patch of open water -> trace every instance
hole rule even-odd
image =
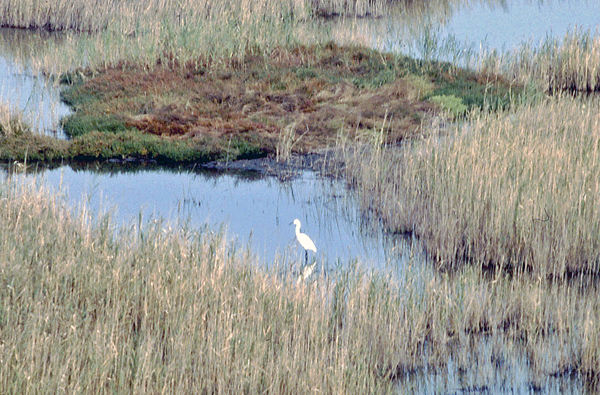
[[[515,48],[522,43],[531,41],[534,45],[549,36],[560,38],[577,26],[584,31],[590,30],[594,32],[598,27],[600,12],[600,2],[592,0],[505,0],[478,3],[468,2],[458,8],[444,27],[446,37],[453,36],[460,40],[479,46],[479,44],[490,49],[509,50]]]
[[[60,101],[60,92],[53,83],[43,76],[36,73],[33,64],[35,63],[36,49],[47,44],[49,40],[57,40],[57,35],[48,33],[24,31],[19,29],[0,28],[0,105],[6,105],[14,113],[21,113],[24,121],[37,132],[51,135],[60,138],[65,138],[60,125],[60,119],[70,113],[70,108]]]
[[[138,223],[141,214],[143,221],[159,218],[166,219],[165,226],[186,226],[197,228],[207,225],[212,229],[219,229],[222,225],[230,237],[244,243],[249,242],[253,251],[265,265],[272,263],[278,256],[288,258],[293,262],[301,262],[305,255],[295,239],[295,229],[291,222],[297,217],[302,223],[301,231],[313,239],[317,247],[317,253],[312,255],[329,270],[357,259],[366,267],[382,269],[400,267],[407,254],[411,253],[410,241],[367,226],[343,181],[322,177],[311,171],[302,172],[294,179],[282,181],[272,176],[253,176],[202,171],[178,171],[165,169],[132,171],[116,170],[105,172],[89,170],[75,170],[68,165],[57,169],[43,171],[34,175],[52,189],[63,190],[70,205],[77,206],[79,202],[86,202],[94,213],[100,215],[110,213],[118,226]]]
[[[599,29],[600,2],[591,0],[490,0],[468,1],[452,1],[434,8],[430,14],[416,17],[409,15],[391,15],[375,20],[366,18],[333,20],[323,24],[329,29],[334,40],[341,43],[357,43],[385,51],[403,53],[412,56],[466,63],[471,64],[469,56],[476,58],[481,49],[507,51],[517,48],[521,43],[529,43],[535,47],[543,40],[549,37],[561,38],[576,27],[581,31],[595,32]]]

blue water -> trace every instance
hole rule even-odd
[[[531,42],[535,44],[549,36],[561,38],[569,31],[576,27],[585,31],[590,29],[593,33],[598,29],[600,21],[600,2],[593,0],[509,0],[496,5],[483,3],[467,5],[458,8],[449,21],[443,28],[445,37],[452,35],[460,41],[464,41],[476,46],[480,44],[490,49],[509,50],[518,46],[523,42]]]
[[[341,43],[355,42],[388,52],[397,52],[421,58],[426,57],[438,60],[465,61],[465,53],[475,57],[483,50],[511,51],[523,43],[535,45],[549,37],[559,38],[576,28],[585,31],[597,32],[600,20],[600,1],[590,0],[490,0],[470,1],[466,0],[459,5],[450,4],[448,9],[438,8],[431,15],[420,18],[393,15],[374,20],[368,19],[354,19],[334,21],[327,24],[333,38]]]
[[[243,175],[196,171],[151,170],[102,172],[75,170],[68,166],[45,171],[35,176],[52,188],[64,192],[70,205],[74,207],[84,201],[96,216],[111,213],[118,227],[138,223],[141,214],[144,223],[153,219],[164,218],[166,227],[188,226],[197,229],[207,225],[213,229],[223,228],[229,236],[244,245],[249,241],[253,251],[264,264],[271,264],[278,255],[299,262],[304,258],[304,252],[295,239],[295,229],[291,222],[297,218],[302,222],[302,231],[314,239],[318,253],[309,255],[333,270],[338,264],[345,265],[354,260],[360,261],[365,268],[399,267],[411,251],[408,241],[367,226],[361,217],[360,211],[343,182],[322,177],[311,171],[302,172],[295,179],[283,181],[271,176],[249,178]]]
[[[36,32],[32,32],[15,29],[0,28],[0,105],[9,107],[11,112],[21,115],[22,119],[36,131],[58,137],[64,138],[60,124],[60,118],[70,113],[70,108],[60,101],[59,91],[52,81],[37,73],[35,69],[36,54],[42,51],[35,50],[45,45],[48,40],[55,40],[57,36]]]

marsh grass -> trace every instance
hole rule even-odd
[[[0,339],[0,384],[6,392],[81,392],[314,393],[395,393],[395,379],[410,380],[411,375],[428,367],[444,367],[451,355],[461,369],[468,369],[474,362],[498,369],[497,360],[510,365],[516,352],[526,355],[536,376],[542,381],[550,374],[579,373],[594,383],[598,370],[600,336],[596,330],[600,306],[595,288],[550,286],[543,279],[534,282],[503,278],[490,282],[476,268],[443,275],[418,261],[409,261],[400,278],[383,273],[370,273],[356,266],[296,287],[295,277],[277,274],[255,265],[255,258],[242,246],[231,243],[224,234],[205,229],[198,232],[183,228],[174,231],[161,221],[139,222],[115,232],[110,216],[92,217],[83,205],[77,212],[66,208],[61,193],[53,195],[39,186],[9,179],[2,184],[0,212]],[[491,345],[492,352],[480,353],[482,345]],[[477,380],[490,380],[490,369]]]
[[[344,385],[361,387],[364,383],[342,382],[348,366],[334,364],[333,358],[340,351],[328,337],[322,290],[304,287],[294,288],[254,267],[251,256],[229,244],[224,236],[207,231],[200,234],[165,232],[160,224],[142,224],[140,229],[124,229],[116,240],[108,217],[95,221],[84,212],[73,214],[52,199],[32,188],[26,187],[3,191],[2,226],[5,230],[2,240],[2,338],[0,380],[4,389],[10,392],[149,392],[166,391],[173,392],[290,393],[307,392],[320,387],[331,393],[342,391]],[[372,376],[368,385],[377,386]]]
[[[479,67],[483,70],[493,71],[515,76],[524,83],[533,83],[543,91],[551,94],[563,92],[580,93],[588,94],[600,91],[600,37],[598,32],[586,31],[575,27],[562,37],[547,37],[538,43],[531,42],[525,43],[512,51],[504,53],[494,52],[487,54],[482,54],[482,59]]]
[[[3,11],[0,25],[9,27],[28,28],[43,28],[49,30],[71,30],[94,33],[119,25],[124,32],[131,33],[136,32],[140,27],[140,19],[151,25],[168,19],[182,26],[192,25],[202,19],[221,19],[231,14],[245,22],[255,18],[260,19],[295,18],[301,20],[316,16],[325,17],[344,15],[349,16],[380,16],[391,7],[405,4],[401,1],[385,0],[379,1],[355,0],[351,1],[345,0],[312,1],[306,0],[283,2],[276,2],[265,0],[253,0],[249,1],[231,0],[198,2],[191,0],[176,1],[162,0],[141,1],[137,0],[115,1],[82,0],[72,1],[61,0],[41,3],[31,0],[23,0],[18,3],[8,0],[2,0],[0,6]]]
[[[65,141],[59,140],[33,132],[24,119],[25,117],[23,113],[17,110],[11,109],[8,105],[0,104],[0,161],[11,163],[15,161],[22,163],[33,162],[42,162],[60,160],[66,156],[66,152],[67,145]]]
[[[391,1],[353,1],[339,0],[322,2],[305,0],[284,2],[260,0],[245,1],[235,0],[198,2],[191,0],[178,1],[164,0],[141,1],[137,0],[115,1],[80,0],[72,1],[39,2],[32,0],[15,1],[3,0],[0,4],[0,26],[31,29],[40,28],[53,31],[67,31],[65,40],[57,47],[48,48],[40,55],[39,66],[42,70],[57,74],[78,66],[94,66],[102,64],[114,64],[121,60],[151,64],[165,56],[174,56],[183,61],[203,55],[221,59],[242,58],[249,54],[260,54],[275,46],[283,46],[297,42],[296,36],[301,35],[315,36],[315,31],[311,26],[315,18],[337,15],[381,15],[387,8],[404,3]]]
[[[521,107],[512,111],[488,114],[475,114],[471,120],[444,132],[409,144],[402,150],[370,150],[369,161],[362,156],[350,161],[349,178],[362,192],[365,207],[384,220],[390,230],[400,232],[413,232],[423,240],[430,256],[443,267],[455,267],[468,263],[495,270],[526,271],[542,278],[599,275],[599,231],[600,215],[597,202],[600,172],[598,164],[598,102],[594,100],[579,101],[567,98],[559,98]]]
[[[20,135],[31,132],[28,126],[23,120],[23,114],[19,111],[12,109],[5,103],[0,103],[0,136],[7,136]]]
[[[270,274],[254,265],[252,256],[228,242],[224,235],[211,232],[165,231],[160,222],[121,230],[116,239],[109,217],[93,219],[84,210],[75,215],[64,207],[58,198],[51,198],[37,187],[5,185],[2,194],[2,254],[0,276],[2,282],[0,372],[1,387],[10,392],[139,392],[307,393],[319,390],[326,393],[389,392],[394,385],[384,373],[393,363],[384,343],[395,333],[395,322],[368,321],[373,314],[380,315],[376,301],[379,291],[370,296],[367,309],[364,291],[370,285],[354,275],[340,278],[330,293],[331,284],[295,285],[295,279]],[[372,352],[370,338],[351,346],[351,340],[366,328],[372,333],[386,328]]]
[[[84,142],[87,133],[108,133],[107,142],[115,139],[113,134],[134,136],[148,140],[160,138],[168,145],[183,143],[202,148],[208,159],[236,159],[275,155],[281,160],[292,154],[309,152],[334,144],[341,129],[356,138],[378,132],[385,124],[385,143],[394,143],[421,133],[423,122],[442,108],[457,118],[474,107],[493,109],[508,107],[512,97],[520,94],[521,88],[500,77],[482,75],[441,62],[426,62],[356,46],[342,47],[330,42],[322,45],[274,47],[267,56],[258,55],[220,61],[204,56],[182,63],[174,57],[150,67],[123,61],[114,66],[74,71],[63,75],[61,81],[66,84],[61,93],[62,100],[72,107],[73,113],[63,120],[65,133]],[[145,153],[131,151],[129,155],[152,158]],[[87,153],[104,149],[90,144]]]
[[[110,216],[93,218],[83,208],[78,213],[67,209],[63,200],[38,187],[5,182],[0,189],[0,385],[7,392],[52,392],[393,393],[396,381],[431,368],[444,368],[451,358],[461,372],[470,372],[473,366],[486,366],[478,380],[487,384],[498,369],[514,363],[514,355],[524,355],[536,383],[551,375],[577,375],[597,389],[600,370],[598,267],[597,102],[558,98],[503,111],[477,114],[457,129],[441,122],[440,134],[409,142],[403,151],[384,147],[388,113],[358,140],[371,142],[366,149],[345,149],[348,180],[357,190],[365,208],[394,232],[416,234],[436,266],[410,260],[399,278],[354,268],[296,287],[294,278],[272,274],[254,264],[257,258],[213,231],[169,230],[160,222],[138,224],[115,232]],[[146,26],[122,19],[118,28],[100,18],[80,28],[60,21],[51,26],[97,32],[75,48],[90,64],[130,59],[154,66],[157,58],[169,61],[195,58],[204,51],[219,63],[273,53],[274,38],[287,45],[294,40],[286,17],[279,21],[239,20],[241,13],[194,23],[194,15],[167,11]],[[421,99],[465,90],[460,84],[446,91],[435,91],[434,78],[412,78],[408,92]],[[377,78],[356,80],[355,86],[365,87],[372,81],[390,82],[385,69]],[[121,2],[124,19],[139,11],[133,2]],[[112,136],[126,154],[131,140],[116,132]],[[299,79],[314,78],[314,70],[305,67],[296,74]],[[32,2],[21,2],[23,12],[33,15]],[[100,140],[109,136],[94,132],[85,136]],[[55,17],[77,14],[66,8]],[[458,70],[452,66],[438,75],[452,74]],[[282,150],[295,144],[291,139],[283,141]]]
[[[456,0],[439,2],[392,0],[373,1],[361,0],[331,0],[325,1],[303,0],[281,2],[262,0],[193,1],[155,0],[148,1],[134,0],[116,1],[79,0],[73,1],[60,0],[52,2],[1,0],[0,26],[61,32],[58,38],[36,50],[35,68],[49,74],[56,75],[79,67],[113,65],[123,60],[151,66],[159,59],[174,57],[183,62],[203,56],[221,60],[269,54],[272,48],[299,44],[321,44],[339,38],[336,32],[322,25],[324,20],[349,21],[352,26],[352,20],[377,18],[383,15],[395,15],[401,19],[396,24],[413,26],[416,34],[421,34],[423,25],[431,25],[431,20],[443,19],[466,1]],[[449,46],[431,38],[425,41],[431,51],[462,53],[459,48],[433,48]],[[354,37],[358,34],[370,37],[378,33],[360,33],[353,27],[346,34]],[[492,4],[501,0],[490,0]]]

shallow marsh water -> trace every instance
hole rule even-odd
[[[422,271],[429,268],[415,243],[374,230],[369,230],[343,181],[324,178],[313,172],[302,172],[294,179],[282,181],[272,177],[217,173],[204,171],[174,171],[170,169],[128,171],[118,170],[91,171],[64,167],[30,174],[26,176],[62,192],[73,208],[83,203],[94,213],[100,215],[110,213],[116,221],[113,225],[136,229],[141,218],[142,224],[154,219],[165,218],[160,224],[167,231],[170,227],[185,226],[196,230],[206,225],[217,232],[222,225],[228,237],[238,240],[243,249],[250,240],[250,247],[264,265],[272,264],[278,254],[285,257],[289,265],[283,270],[296,270],[303,261],[303,252],[294,239],[294,227],[289,223],[298,216],[303,223],[302,229],[314,239],[318,249],[316,260],[320,263],[318,271],[333,272],[357,260],[363,269],[396,273],[400,278],[405,264],[418,262]],[[537,376],[528,361],[526,351],[516,344],[501,346],[496,344],[501,338],[479,339],[474,356],[468,356],[473,368],[467,371],[458,368],[452,358],[443,370],[427,369],[399,375],[397,379],[398,393],[407,394],[441,393],[446,394],[475,393],[498,394],[527,394],[594,393],[585,388],[585,383],[576,376]],[[553,359],[549,354],[548,362],[551,366]],[[457,349],[458,355],[465,352]]]
[[[47,42],[60,40],[60,35],[40,32],[33,32],[16,29],[0,28],[0,104],[8,107],[12,113],[21,113],[25,122],[38,132],[52,135],[64,139],[60,126],[60,118],[70,113],[69,107],[60,101],[60,92],[53,82],[35,72],[36,55],[41,47],[49,44]]]
[[[340,43],[358,43],[385,51],[403,53],[412,56],[455,62],[460,61],[472,66],[480,51],[505,50],[509,51],[516,48],[523,43],[528,43],[535,47],[543,40],[549,37],[561,38],[569,31],[575,28],[584,31],[595,32],[599,27],[600,2],[589,0],[481,0],[479,1],[449,2],[437,8],[432,7],[432,12],[428,15],[416,17],[412,15],[392,15],[377,19],[361,18],[357,19],[353,18],[328,21],[323,25],[329,29],[334,40]]]
[[[222,228],[228,236],[244,245],[248,242],[263,264],[271,264],[277,256],[291,258],[291,262],[302,262],[305,254],[295,240],[295,229],[291,222],[297,217],[302,223],[302,232],[309,234],[317,246],[317,254],[309,253],[319,262],[327,262],[327,266],[358,260],[367,267],[381,269],[398,267],[410,249],[408,240],[365,226],[357,207],[343,181],[322,177],[311,171],[302,172],[290,180],[282,181],[272,176],[230,174],[207,171],[181,171],[165,169],[128,171],[116,170],[98,172],[93,170],[75,170],[69,166],[43,171],[28,177],[35,177],[52,189],[64,192],[70,205],[77,206],[79,202],[86,202],[90,210],[99,215],[109,213],[114,217],[116,227],[137,225],[141,214],[142,222],[160,218],[165,220],[164,227],[186,226],[195,229],[208,225],[212,229]],[[335,267],[324,267],[331,270]]]

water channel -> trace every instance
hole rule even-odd
[[[384,268],[388,264],[395,265],[409,251],[408,240],[385,234],[380,230],[365,225],[348,190],[342,181],[323,177],[312,171],[301,172],[287,181],[280,181],[277,177],[252,174],[233,174],[202,170],[154,169],[137,170],[111,169],[107,170],[79,169],[67,165],[59,168],[30,175],[43,181],[47,185],[65,194],[71,205],[85,202],[95,215],[112,214],[117,227],[138,222],[141,215],[143,221],[163,219],[166,227],[186,226],[197,229],[207,225],[212,229],[222,229],[231,238],[243,243],[248,242],[261,261],[267,265],[278,257],[303,258],[303,252],[296,243],[292,222],[296,217],[302,221],[302,231],[308,233],[316,243],[318,261],[336,265],[359,259],[370,267]]]
[[[600,2],[589,0],[478,0],[480,1],[447,2],[442,6],[432,8],[431,13],[422,18],[417,18],[411,15],[391,16],[375,20],[366,18],[330,22],[328,25],[335,40],[341,43],[358,43],[385,51],[400,52],[411,56],[453,61],[471,54],[475,59],[480,51],[511,51],[523,44],[529,44],[534,47],[547,38],[552,37],[560,39],[568,32],[576,28],[583,32],[589,31],[593,33],[597,31],[600,12]]]
[[[290,224],[295,217],[302,221],[302,229],[314,239],[318,249],[317,260],[326,264],[325,271],[357,260],[372,268],[401,268],[404,261],[416,251],[411,241],[387,234],[366,224],[352,196],[343,181],[328,179],[308,170],[286,181],[275,177],[193,170],[155,169],[84,168],[64,166],[28,175],[66,193],[68,202],[75,207],[84,202],[98,214],[112,212],[118,225],[136,222],[140,216],[145,219],[164,218],[166,226],[178,226],[222,228],[230,237],[244,243],[248,241],[259,259],[267,265],[280,256],[301,260],[302,253],[294,239],[294,228]],[[600,2],[583,0],[547,1],[516,0],[470,2],[446,14],[432,16],[428,27],[437,40],[453,41],[472,48],[510,49],[526,41],[537,42],[549,35],[560,37],[574,27],[594,31],[598,28]],[[61,40],[53,35],[2,29],[0,33],[0,102],[24,114],[31,125],[40,132],[61,136],[59,119],[70,110],[60,102],[58,90],[32,71],[37,45],[44,45],[44,40]],[[327,27],[339,42],[358,42],[386,50],[421,53],[422,37],[415,39],[414,24],[402,29],[396,19],[338,21]],[[407,387],[401,382],[401,392],[432,393],[443,387],[447,393],[473,392],[478,393],[532,393],[528,379],[527,362],[521,362],[515,370],[507,373],[510,379],[495,377],[498,386],[466,386],[451,370],[424,374],[422,381],[411,380]],[[541,393],[584,392],[577,381],[551,379],[541,387]]]

